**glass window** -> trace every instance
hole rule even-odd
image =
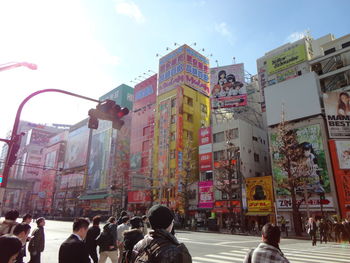
[[[254,160],[255,162],[259,162],[259,154],[255,153],[254,154]]]
[[[145,141],[142,143],[142,151],[145,151],[149,150],[149,140]]]
[[[213,139],[214,143],[216,143],[223,142],[225,139],[224,132],[218,132],[220,133],[216,133],[213,135]]]
[[[214,161],[224,160],[224,151],[222,150],[220,151],[218,151],[214,152]]]
[[[193,122],[193,115],[188,113],[187,114],[187,121],[189,122]]]
[[[172,98],[174,99],[171,99],[171,107],[175,107],[176,105],[176,98]]]
[[[193,106],[193,99],[189,97],[185,97],[187,98],[187,103],[189,106]]]
[[[235,139],[239,137],[239,135],[238,128],[234,128],[236,129],[231,129],[226,131],[226,135],[229,140]]]

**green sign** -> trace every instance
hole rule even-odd
[[[268,59],[267,62],[267,66],[268,74],[271,74],[270,75],[298,64],[307,60],[307,55],[306,51],[305,44],[302,44],[280,54]]]
[[[122,107],[126,107],[131,111],[133,107],[133,101],[134,89],[127,85],[123,84],[121,85],[102,96],[98,99],[102,101],[107,99],[115,101],[116,103]]]

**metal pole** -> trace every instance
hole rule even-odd
[[[77,94],[62,90],[58,89],[43,89],[45,90],[40,90],[33,93],[26,97],[19,106],[16,116],[12,131],[10,142],[8,142],[9,146],[9,148],[8,153],[9,153],[13,147],[13,143],[18,135],[17,136],[17,132],[20,120],[21,113],[24,106],[30,99],[42,93],[50,92],[54,92],[61,93],[72,96],[95,102],[100,103],[100,101],[87,97]],[[9,158],[9,154],[8,154],[7,155],[6,160],[3,172],[3,183],[2,181],[1,187],[6,188],[7,184],[10,167],[8,164]],[[4,141],[4,139],[1,140]]]

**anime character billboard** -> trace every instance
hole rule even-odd
[[[243,106],[247,106],[247,93],[245,85],[244,76],[244,64],[243,63],[239,64],[236,64],[220,67],[210,69],[211,77],[211,89],[212,107],[213,109],[222,108],[226,108]]]
[[[246,186],[248,206],[248,212],[268,212],[272,211],[273,197],[272,176],[265,176],[263,177],[252,177],[246,179]]]
[[[339,166],[340,169],[350,169],[350,141],[337,141],[335,142],[336,146],[336,149],[338,158]]]
[[[300,147],[301,151],[300,158],[297,165],[303,168],[298,168],[298,173],[292,175],[298,177],[307,179],[306,182],[307,191],[310,193],[330,193],[330,181],[326,163],[326,158],[322,138],[321,129],[319,124],[315,124],[313,125],[307,126],[291,130],[291,131],[296,133],[298,144],[296,147]],[[273,165],[273,173],[276,186],[277,195],[290,195],[289,190],[283,186],[287,178],[287,171],[284,171],[279,164],[282,157],[276,150],[272,155]],[[277,134],[271,134],[271,144],[274,149],[278,149]],[[302,193],[304,190],[304,186],[300,186],[295,190]]]

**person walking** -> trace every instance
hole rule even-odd
[[[145,215],[143,215],[142,218],[143,224],[142,228],[142,232],[144,236],[148,234],[147,220],[147,216]]]
[[[116,218],[114,217],[110,217],[107,222],[107,223],[103,228],[103,230],[97,238],[96,240],[97,244],[100,248],[100,257],[98,263],[105,263],[108,257],[112,262],[113,263],[117,263],[118,261],[117,240],[117,231]]]
[[[5,215],[5,220],[3,220],[0,224],[0,236],[7,234],[13,234],[14,229],[17,224],[18,224],[16,221],[19,216],[19,214],[17,210],[9,210]]]
[[[13,232],[13,235],[17,236],[21,241],[22,243],[22,248],[17,257],[15,263],[23,263],[23,260],[26,242],[27,242],[31,227],[30,225],[25,223],[17,224]]]
[[[128,216],[124,216],[122,219],[122,224],[117,226],[117,238],[118,248],[119,254],[118,263],[121,263],[124,250],[124,237],[123,233],[128,230],[129,230],[129,228],[128,224],[129,218]]]
[[[262,231],[262,243],[259,244],[257,248],[250,250],[245,257],[243,263],[289,263],[289,261],[284,255],[279,246],[281,235],[281,231],[279,227],[274,225],[270,223],[268,223],[263,226]]]
[[[135,216],[137,217],[133,217],[130,221],[130,228],[132,229],[124,231],[123,236],[124,234],[124,250],[123,257],[121,262],[124,263],[130,263],[132,259],[133,249],[136,243],[137,243],[144,238],[144,236],[142,232],[142,229],[144,224],[142,219],[143,218]]]
[[[309,234],[312,241],[312,245],[315,246],[316,246],[317,241],[316,236],[317,231],[317,227],[316,223],[312,217],[310,217],[307,224],[307,233]]]
[[[90,263],[89,255],[84,240],[86,236],[90,223],[88,219],[84,218],[76,218],[73,223],[73,232],[61,245],[59,249],[59,253],[58,257],[59,263]]]
[[[325,219],[321,219],[319,225],[320,239],[320,243],[325,242],[325,244],[327,244],[328,236],[328,230],[329,232],[328,224],[323,220]]]
[[[341,234],[343,226],[338,220],[335,220],[334,227],[335,238],[335,242],[340,243],[341,241]]]
[[[45,218],[41,217],[40,217],[36,220],[37,228],[32,232],[32,236],[29,243],[28,248],[28,249],[30,253],[30,259],[29,263],[40,263],[41,261],[41,254],[44,250],[45,246],[45,235],[44,230],[45,222]]]
[[[97,244],[96,239],[99,235],[101,231],[99,226],[101,219],[101,217],[99,216],[95,216],[93,219],[93,225],[88,229],[85,242],[86,242],[86,245],[88,252],[94,263],[98,263],[97,248]]]
[[[147,262],[168,263],[191,263],[192,261],[191,255],[186,247],[183,243],[179,243],[175,236],[170,233],[173,227],[174,221],[174,214],[168,207],[161,205],[153,205],[148,212],[148,217],[152,230],[141,240],[135,245],[133,251],[134,253],[132,262],[135,263]]]
[[[15,259],[16,259],[22,248],[22,243],[19,238],[13,235],[6,234],[1,236],[0,237],[0,262],[3,263],[13,263]]]
[[[126,211],[122,211],[120,217],[119,217],[117,222],[117,226],[121,225],[123,223],[122,220],[123,217],[128,216],[127,212]]]

